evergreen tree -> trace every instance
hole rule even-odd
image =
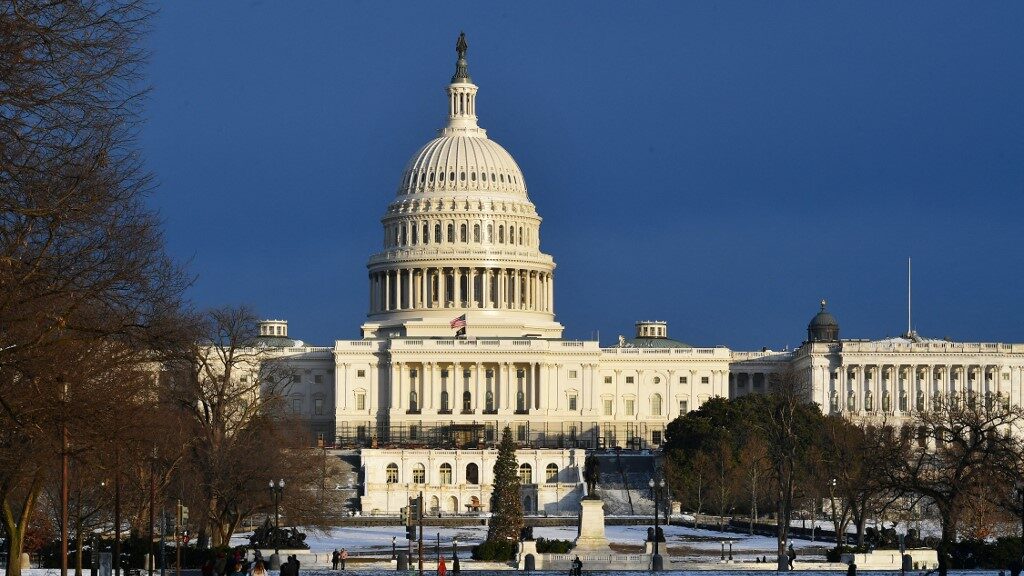
[[[504,542],[517,542],[524,523],[522,504],[520,498],[520,483],[518,473],[518,464],[515,453],[516,447],[510,427],[504,427],[497,457],[493,470],[494,479],[490,505],[492,514],[487,537],[487,541]]]

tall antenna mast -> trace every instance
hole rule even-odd
[[[908,329],[907,333],[909,337],[912,333],[911,312],[912,308],[911,307],[911,258],[908,257],[907,298],[907,311]]]

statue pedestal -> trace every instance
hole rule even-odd
[[[600,552],[611,553],[609,542],[605,535],[605,529],[603,503],[602,499],[589,497],[580,501],[581,508],[579,520],[579,531],[573,552]]]

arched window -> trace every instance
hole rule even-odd
[[[514,244],[515,242],[515,227],[511,226],[509,226],[508,233],[508,243],[510,244]]]
[[[467,232],[467,225],[465,224],[461,224],[460,227],[460,235],[459,237],[461,242],[466,242],[468,241]]]
[[[662,416],[662,398],[660,394],[654,393],[651,398],[651,414],[654,416]]]
[[[485,397],[486,409],[489,413],[494,411],[494,395],[491,390],[487,390]]]
[[[454,243],[455,241],[455,231],[454,224],[448,224],[447,233],[449,243]]]
[[[469,463],[466,467],[466,482],[470,484],[479,484],[479,469],[477,463]]]
[[[462,401],[462,408],[463,412],[471,412],[472,408],[471,407],[471,403],[472,397],[471,393],[467,390],[468,391],[464,391]]]
[[[429,228],[428,224],[423,224],[422,229],[422,233],[423,243],[425,244],[429,244]]]
[[[418,396],[416,390],[411,390],[409,397],[409,408],[412,412],[418,410]]]
[[[390,463],[386,468],[386,483],[391,484],[398,484],[398,466],[394,463]]]
[[[479,224],[474,224],[473,235],[473,242],[478,243],[482,242],[481,241],[480,232],[481,232]]]
[[[547,482],[553,482],[557,481],[558,472],[558,468],[557,464],[553,463],[549,463],[546,467],[545,472],[545,477]]]
[[[418,484],[425,484],[425,468],[423,464],[419,463],[413,466],[413,483]]]
[[[440,467],[440,483],[444,485],[448,485],[452,484],[452,466],[447,463],[443,463]]]
[[[399,234],[400,240],[400,245],[405,245],[407,242],[407,234],[406,229],[405,227],[401,227],[399,231],[401,233]]]
[[[519,231],[518,236],[520,245],[525,243],[524,238],[524,232],[523,227],[519,227]]]
[[[519,468],[519,478],[521,484],[533,484],[532,474],[532,470],[531,466],[527,463],[522,463]]]
[[[437,223],[435,226],[434,243],[441,243],[442,239],[442,232],[441,223]]]
[[[488,243],[492,243],[493,233],[493,226],[492,224],[488,224],[486,230],[486,240],[484,240]]]
[[[504,243],[504,226],[499,224],[498,229],[498,243]]]
[[[413,223],[411,230],[412,235],[411,236],[411,244],[415,246],[418,242],[418,233],[419,227]]]
[[[449,395],[447,390],[442,390],[440,397],[441,404],[440,409],[441,411],[446,412],[449,410]]]

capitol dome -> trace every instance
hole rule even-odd
[[[363,337],[466,337],[559,338],[563,327],[554,320],[554,259],[540,250],[540,226],[542,220],[528,196],[522,171],[511,155],[477,124],[476,99],[478,88],[469,78],[466,54],[468,47],[462,34],[456,46],[458,56],[455,73],[445,91],[447,95],[447,121],[436,136],[419,149],[404,168],[396,196],[381,219],[384,235],[383,250],[371,256],[368,266],[370,289],[368,320],[363,326]]]
[[[521,170],[510,154],[499,144],[487,138],[483,130],[478,128],[479,133],[451,129],[446,127],[440,131],[441,135],[427,143],[416,153],[404,171],[398,194],[403,195],[474,191],[492,194],[508,194],[525,197],[526,190]]]

